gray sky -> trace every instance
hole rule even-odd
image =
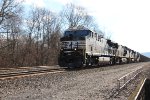
[[[38,7],[45,7],[48,9],[49,9],[54,12],[59,12],[65,4],[70,3],[70,2],[75,4],[78,5],[85,7],[92,16],[94,16],[102,31],[105,31],[106,35],[107,36],[111,36],[111,39],[114,41],[126,46],[139,52],[150,52],[150,45],[149,47],[150,39],[150,13],[150,1],[148,0],[24,0],[26,1],[25,5],[35,5]]]

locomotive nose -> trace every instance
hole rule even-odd
[[[82,63],[82,62],[81,58],[78,57],[74,55],[68,55],[66,60],[67,66],[67,67],[72,68],[81,67]]]

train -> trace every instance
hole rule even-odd
[[[140,53],[137,52],[125,46],[124,46],[112,41],[112,40],[104,38],[103,36],[87,28],[83,27],[73,27],[75,28],[70,28],[66,30],[65,31],[63,37],[60,38],[60,52],[58,62],[59,66],[63,67],[72,68],[78,68],[88,66],[97,66],[111,64],[109,65],[128,63],[135,62],[139,62],[140,60]]]

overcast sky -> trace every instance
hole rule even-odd
[[[148,0],[26,0],[26,5],[33,5],[33,4],[39,7],[43,7],[49,9],[54,12],[59,12],[65,4],[70,3],[70,2],[75,4],[78,5],[85,7],[92,16],[95,17],[96,20],[100,27],[102,31],[105,31],[107,37],[108,36],[109,37],[110,36],[112,40],[128,47],[136,51],[141,52],[150,52],[150,44],[149,46],[150,40],[150,1]]]

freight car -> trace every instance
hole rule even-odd
[[[119,45],[119,44],[114,42],[109,39],[106,39],[102,36],[94,32],[87,28],[81,27],[83,28],[76,27],[78,28],[72,28],[68,29],[64,32],[64,36],[60,39],[61,46],[59,58],[58,62],[60,66],[64,67],[73,68],[85,66],[94,66],[108,64],[112,65],[115,64],[127,63],[134,62],[138,62],[140,59],[140,54],[137,52],[136,52],[125,46]]]

